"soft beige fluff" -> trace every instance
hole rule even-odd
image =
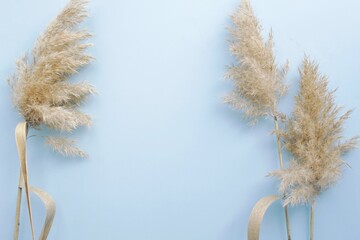
[[[271,173],[281,179],[280,190],[286,197],[284,204],[289,204],[293,205],[300,204],[312,204],[318,195],[337,181],[341,174],[344,164],[342,157],[344,153],[356,147],[358,138],[356,137],[346,140],[343,139],[343,128],[345,120],[349,118],[351,111],[340,115],[341,108],[334,103],[334,91],[329,91],[327,77],[319,74],[318,67],[315,63],[307,58],[305,58],[300,73],[300,90],[296,98],[295,108],[292,117],[286,120],[285,129],[279,133],[285,142],[285,147],[293,156],[288,168]]]
[[[96,92],[94,88],[90,84],[83,82],[73,84],[68,81],[71,76],[77,73],[78,69],[90,63],[93,58],[83,52],[92,44],[82,43],[92,35],[83,29],[76,29],[77,25],[82,22],[87,15],[86,8],[87,1],[83,0],[71,0],[68,4],[38,39],[32,52],[31,56],[27,55],[17,61],[17,72],[9,81],[12,88],[14,105],[31,127],[38,128],[43,125],[52,129],[64,132],[69,132],[81,126],[90,126],[91,122],[91,117],[78,110],[79,105],[84,101],[87,96]],[[60,139],[56,141],[52,138],[47,141],[54,150],[67,156],[85,156],[82,151],[73,151],[74,146],[72,140]]]
[[[286,93],[287,87],[284,83],[284,78],[288,69],[287,62],[283,67],[278,68],[275,61],[275,57],[273,51],[274,44],[272,34],[270,33],[266,42],[261,35],[261,26],[255,16],[248,0],[244,0],[240,7],[232,17],[234,25],[230,30],[232,37],[230,47],[231,52],[238,62],[229,68],[228,76],[234,83],[234,90],[226,96],[225,101],[237,110],[241,110],[253,123],[260,117],[264,117],[269,116],[274,117],[278,115],[277,108],[278,99]]]

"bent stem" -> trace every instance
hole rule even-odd
[[[315,206],[315,202],[311,205],[310,218],[310,240],[314,240],[314,214]]]
[[[283,169],[283,161],[281,144],[280,137],[278,133],[279,129],[279,125],[277,116],[275,114],[274,117],[275,127],[277,142],[278,153],[280,164],[280,169]],[[284,208],[285,212],[285,216],[287,233],[287,239],[290,240],[291,240],[290,222],[289,217],[288,210],[288,206],[285,206]]]
[[[18,193],[16,213],[16,218],[14,234],[14,240],[18,235],[19,227],[20,211],[21,197],[22,189],[24,186],[25,190],[29,217],[32,235],[32,240],[35,240],[35,235],[33,223],[32,212],[30,197],[30,188],[28,178],[28,172],[26,154],[26,140],[28,131],[28,127],[26,122],[22,122],[17,125],[15,132],[16,144],[18,152],[20,163],[20,175],[19,180]]]

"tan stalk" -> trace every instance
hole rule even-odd
[[[279,129],[279,125],[277,116],[275,114],[274,118],[276,134],[277,142],[278,153],[280,164],[280,168],[282,171],[283,167],[283,163],[282,150],[280,137],[278,133]],[[288,211],[288,206],[284,206],[286,224],[287,234],[288,240],[291,240],[291,236],[290,223]]]
[[[20,219],[21,200],[22,198],[22,177],[21,170],[19,176],[18,192],[17,196],[16,211],[15,222],[14,229],[14,233],[13,238],[14,240],[18,240],[19,233]]]
[[[310,240],[314,240],[314,214],[315,202],[311,205],[310,216]]]
[[[47,193],[39,188],[31,187],[28,180],[28,173],[26,153],[26,143],[28,130],[28,126],[26,122],[22,122],[17,125],[16,130],[16,141],[19,155],[20,163],[20,173],[18,187],[18,191],[16,207],[16,211],[14,227],[14,232],[13,239],[18,240],[19,235],[20,217],[21,207],[22,191],[24,187],[25,189],[26,197],[32,233],[32,239],[35,240],[35,234],[33,221],[32,216],[32,211],[30,199],[30,192],[33,192],[43,203],[46,211],[45,220],[43,226],[42,231],[40,235],[39,240],[46,240],[52,225],[56,210],[55,202],[51,196]]]
[[[30,196],[30,189],[28,175],[28,171],[26,155],[26,143],[28,131],[28,124],[25,122],[20,122],[16,127],[15,132],[16,144],[17,146],[20,163],[20,168],[21,172],[20,177],[20,186],[22,186],[22,181],[23,181],[27,203],[29,217],[32,235],[32,239],[35,240],[35,234],[33,222],[32,211]]]

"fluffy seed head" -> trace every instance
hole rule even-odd
[[[284,83],[284,79],[288,69],[287,63],[281,68],[277,67],[273,50],[274,45],[272,33],[270,33],[268,38],[265,42],[261,34],[261,26],[258,20],[255,16],[248,0],[243,0],[241,6],[232,17],[234,25],[229,31],[232,37],[230,45],[230,51],[236,59],[237,63],[229,68],[227,77],[234,82],[234,90],[225,97],[225,102],[231,105],[234,109],[243,111],[244,115],[250,119],[253,124],[260,117],[271,115],[277,115],[277,107],[278,99],[286,93],[287,87]]]
[[[343,128],[345,120],[349,118],[351,110],[341,115],[341,108],[334,103],[334,91],[329,91],[327,77],[319,74],[318,65],[311,61],[306,57],[300,70],[300,90],[296,98],[295,108],[292,117],[287,120],[285,130],[280,133],[285,143],[285,147],[293,156],[288,168],[270,174],[280,179],[280,192],[286,196],[284,204],[289,204],[293,205],[300,204],[311,204],[321,192],[325,190],[335,183],[341,175],[344,164],[342,157],[343,154],[356,147],[357,141],[357,137],[348,140],[344,140],[343,135]]]
[[[16,73],[9,81],[13,95],[13,102],[15,106],[30,126],[37,128],[44,126],[60,131],[65,131],[69,132],[81,126],[90,126],[91,122],[91,117],[78,110],[79,105],[84,101],[87,96],[96,93],[95,88],[86,82],[75,83],[75,84],[68,82],[70,76],[77,73],[80,68],[90,63],[93,58],[84,52],[92,44],[83,43],[92,35],[83,29],[77,29],[77,25],[82,22],[87,15],[86,8],[87,0],[71,0],[68,4],[38,39],[32,52],[31,56],[26,55],[17,61],[17,69]],[[50,144],[52,147],[56,144]]]

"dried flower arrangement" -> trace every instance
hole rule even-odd
[[[87,16],[86,6],[88,0],[70,0],[66,6],[38,39],[30,57],[26,55],[17,61],[17,72],[9,81],[13,95],[13,103],[26,122],[19,124],[16,130],[16,137],[19,154],[21,171],[20,175],[14,238],[18,240],[21,195],[23,184],[25,188],[33,240],[35,238],[29,192],[33,190],[43,201],[47,210],[46,221],[39,239],[46,239],[55,213],[55,204],[49,195],[42,191],[29,186],[26,158],[26,140],[29,127],[40,131],[42,126],[61,132],[71,132],[81,126],[91,126],[91,117],[79,111],[79,106],[83,103],[87,96],[96,93],[95,88],[86,82],[72,83],[68,81],[71,76],[77,73],[80,68],[90,63],[93,58],[84,52],[92,44],[82,43],[92,35],[85,29],[77,29],[77,27]],[[65,156],[87,157],[87,154],[74,145],[75,141],[62,137],[46,136],[46,143],[55,151]]]
[[[329,91],[327,77],[319,74],[317,65],[306,57],[300,70],[300,91],[296,99],[295,109],[292,117],[288,118],[277,110],[278,99],[286,92],[286,87],[283,81],[287,71],[287,64],[279,69],[275,63],[275,58],[273,54],[273,42],[271,33],[266,43],[261,37],[261,27],[252,10],[249,0],[243,0],[239,9],[232,17],[235,26],[230,30],[232,37],[230,47],[231,53],[236,57],[237,64],[229,68],[228,77],[234,81],[234,90],[225,98],[225,102],[237,110],[241,110],[253,123],[260,117],[270,117],[274,119],[280,165],[280,170],[273,171],[269,175],[274,176],[280,179],[279,191],[282,197],[273,195],[265,197],[256,204],[250,216],[248,230],[248,239],[259,239],[260,225],[267,208],[276,201],[282,198],[285,211],[287,231],[287,237],[291,240],[287,207],[299,204],[311,205],[310,239],[313,239],[314,231],[314,204],[317,196],[337,181],[344,165],[343,154],[356,147],[358,140],[357,136],[348,140],[343,140],[342,132],[344,123],[350,116],[351,110],[340,116],[341,108],[334,103],[334,91]],[[284,146],[293,157],[285,168],[282,158],[282,140]],[[278,118],[284,121],[284,128],[280,130]]]

